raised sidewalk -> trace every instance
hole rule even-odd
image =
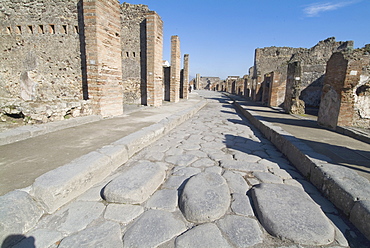
[[[255,126],[282,152],[298,170],[322,192],[322,194],[347,215],[352,223],[370,240],[370,144],[322,127],[318,126],[314,120],[300,118],[269,107],[263,106],[255,102],[248,101],[241,97],[227,94],[234,102],[235,107]],[[369,137],[364,137],[364,140]]]

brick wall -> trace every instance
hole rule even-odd
[[[147,14],[146,19],[146,56],[147,60],[146,79],[146,85],[147,105],[152,106],[158,106],[162,105],[163,95],[163,65],[162,67],[163,59],[163,23],[161,19],[157,13],[152,11]]]
[[[171,68],[170,89],[170,101],[173,102],[178,102],[180,97],[180,73],[181,61],[180,44],[180,40],[178,36],[172,36],[171,39]]]
[[[87,71],[87,80],[89,96],[94,106],[95,113],[104,116],[113,116],[123,114],[123,108],[122,85],[120,85],[122,78],[120,27],[121,23],[120,18],[120,10],[118,2],[114,0],[107,0],[103,1],[95,0],[83,0],[83,7],[85,30],[86,55]]]

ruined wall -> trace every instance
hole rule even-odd
[[[199,89],[208,89],[208,90],[212,88],[212,85],[216,84],[220,82],[220,78],[218,77],[202,77],[204,76],[200,77],[199,82]]]
[[[181,58],[180,45],[180,41],[179,37],[175,35],[176,36],[171,36],[171,67],[170,76],[171,74],[170,83],[170,101],[173,102],[178,102],[180,97],[180,76]]]
[[[127,3],[123,3],[121,6],[121,23],[122,69],[123,103],[130,103],[141,104],[143,91],[142,87],[145,83],[146,67],[146,16],[150,11],[146,5],[135,5]]]
[[[86,101],[83,101],[83,97],[80,48],[78,0],[59,1],[51,0],[32,0],[24,1],[2,0],[0,9],[0,107],[6,115],[7,109],[11,109],[13,113],[24,117],[28,122],[44,122],[61,119],[70,115],[74,116],[85,115],[91,112]]]
[[[275,107],[283,107],[284,102],[285,98],[286,86],[287,70],[287,66],[286,64],[282,64],[282,65],[272,72],[271,73],[271,77],[268,96],[268,106]]]
[[[262,91],[262,83],[264,79],[264,75],[273,71],[277,69],[281,64],[286,63],[290,60],[293,54],[299,51],[304,49],[302,48],[280,47],[272,47],[258,48],[255,51],[254,64],[253,69],[252,80],[253,80],[251,92],[252,92],[252,99],[256,101],[261,101],[263,92]]]
[[[333,54],[327,64],[325,78],[318,119],[318,123],[334,129],[337,125],[342,126],[355,126],[359,127],[370,128],[370,46],[361,49],[357,49],[353,51],[339,52]]]
[[[288,63],[291,64],[296,63],[291,66],[296,68],[289,70],[287,77],[287,87],[285,103],[285,107],[286,111],[294,113],[304,113],[304,106],[318,108],[320,104],[321,90],[322,90],[327,61],[334,52],[341,51],[353,46],[353,41],[341,42],[336,42],[334,37],[332,37],[320,42],[310,49],[303,49],[295,53]],[[298,106],[293,106],[294,104],[300,102]]]
[[[183,67],[181,84],[182,86],[181,98],[186,99],[188,99],[189,87],[189,54],[184,54],[184,60]]]

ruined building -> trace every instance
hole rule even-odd
[[[146,5],[119,4],[118,0],[33,0],[19,1],[3,0],[0,9],[0,108],[2,113],[23,118],[31,122],[45,122],[83,115],[98,114],[106,117],[123,114],[125,106],[132,104],[143,104],[153,106],[160,106],[164,98],[165,85],[163,79],[163,22],[157,13],[148,9]],[[180,96],[180,57],[181,59],[179,38],[176,38],[175,60],[171,61],[171,71],[176,77],[170,88],[174,94],[170,101],[178,101]],[[189,68],[184,68],[181,79],[188,84]],[[189,55],[186,55],[184,65],[188,66]],[[187,91],[182,97],[187,98]]]

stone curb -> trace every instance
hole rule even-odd
[[[363,220],[370,220],[370,209],[369,205],[370,197],[370,182],[353,171],[347,168],[332,164],[330,164],[330,159],[322,155],[318,160],[317,154],[308,146],[292,135],[281,128],[270,123],[262,120],[262,117],[252,111],[245,110],[232,96],[228,95],[234,102],[235,107],[277,147],[302,174],[309,180],[337,207],[343,211],[349,218],[352,223],[370,240],[370,221]]]
[[[28,198],[30,195],[33,199],[32,206],[21,206],[26,209],[33,206],[38,206],[44,212],[49,214],[54,212],[62,206],[69,202],[83,193],[95,184],[102,180],[124,163],[132,156],[161,137],[166,134],[174,128],[190,118],[207,104],[207,100],[201,100],[200,102],[189,108],[168,117],[157,123],[142,129],[97,150],[80,157],[65,165],[61,166],[38,177],[32,185],[22,191],[29,191],[29,194],[25,194]],[[9,192],[5,196],[0,196],[0,208],[11,209],[18,209],[12,206],[12,202],[6,202],[7,196],[19,190]],[[5,216],[0,214],[0,222],[9,220],[17,216],[18,211],[9,213]],[[35,223],[18,223],[17,225],[23,224],[23,234],[31,229],[37,222]],[[0,242],[4,238],[11,233],[6,233],[0,232]]]
[[[22,126],[17,128],[4,131],[0,133],[0,145],[4,145],[13,143],[19,141],[45,134],[64,129],[84,124],[101,120],[104,119],[98,115],[92,115],[90,116],[78,117],[60,121],[36,125],[30,125]]]

